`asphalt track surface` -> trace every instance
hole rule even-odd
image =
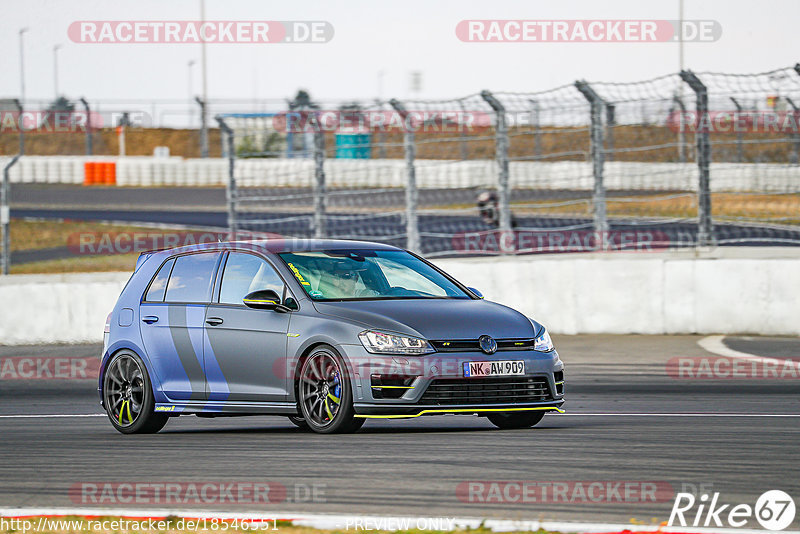
[[[472,416],[442,416],[400,421],[370,421],[355,435],[325,436],[302,432],[281,417],[204,419],[188,416],[172,420],[159,435],[123,436],[114,431],[105,416],[59,417],[74,414],[100,414],[93,380],[0,380],[0,506],[122,507],[135,505],[86,502],[69,498],[69,489],[80,482],[276,482],[288,488],[288,501],[272,504],[187,504],[171,508],[269,512],[273,510],[324,513],[481,517],[628,523],[632,518],[647,522],[668,520],[675,492],[699,487],[720,492],[720,502],[753,504],[765,490],[780,489],[800,498],[800,378],[715,380],[670,378],[666,362],[675,357],[714,357],[696,344],[700,336],[553,336],[566,365],[567,399],[565,415],[548,415],[532,430],[497,431],[488,421]],[[514,501],[485,503],[458,497],[457,489],[464,481],[560,481],[654,481],[671,490],[650,502],[593,502],[579,497],[548,503]],[[800,338],[726,338],[723,343],[730,349],[780,360],[800,357]],[[49,358],[99,355],[98,345],[0,347],[0,358],[27,356]],[[315,484],[322,492],[317,502],[304,501],[305,489]],[[137,508],[170,508],[149,504]]]
[[[11,195],[11,217],[64,219],[223,228],[228,226],[224,188],[132,188],[13,184]],[[400,189],[355,195],[330,195],[327,201],[329,212],[326,218],[326,232],[329,237],[373,240],[401,246],[405,244],[404,192]],[[267,196],[286,196],[286,200],[269,201],[251,211],[241,211],[238,226],[246,230],[298,237],[312,237],[312,201],[309,188],[262,189]],[[463,235],[490,232],[494,229],[482,222],[477,213],[420,214],[418,223],[421,237],[421,253],[431,255],[498,252],[495,239],[485,238],[465,242]],[[592,231],[592,218],[530,216],[520,214],[514,218],[519,229],[534,229],[525,237],[520,237],[519,248],[532,252],[580,251],[573,239],[583,242]],[[692,246],[696,240],[697,222],[689,220],[609,219],[612,243],[621,240],[620,231],[647,233],[632,236],[633,248]],[[742,245],[800,245],[800,230],[736,224],[716,224],[714,230],[718,242]],[[420,208],[448,205],[474,206],[476,189],[449,190],[420,190]],[[515,190],[511,201],[542,201],[552,197],[588,199],[588,192]],[[29,260],[59,257],[57,250],[42,256],[32,255]],[[608,195],[637,195],[637,192],[615,191]],[[248,204],[242,204],[242,210],[250,209]]]

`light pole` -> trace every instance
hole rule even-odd
[[[55,100],[58,100],[59,95],[58,80],[58,51],[61,47],[61,45],[57,44],[53,46],[54,68],[54,92]]]
[[[25,104],[25,88],[24,65],[24,46],[23,35],[28,31],[27,27],[19,29],[19,43],[20,65],[20,97],[18,107],[20,115],[19,118],[19,126],[20,138],[19,143],[20,147],[19,149],[20,155],[24,155],[24,133],[25,129],[22,115],[22,111]]]
[[[19,29],[19,43],[20,65],[20,85],[21,89],[20,98],[22,104],[25,105],[25,88],[24,65],[24,43],[23,36],[29,29],[26,27]]]
[[[201,30],[201,58],[202,80],[202,99],[203,103],[201,107],[201,158],[208,158],[208,133],[206,121],[206,107],[208,102],[207,91],[207,76],[206,41]],[[201,20],[201,28],[205,21],[205,0],[200,0]]]

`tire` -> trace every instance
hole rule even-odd
[[[355,417],[351,384],[347,376],[346,367],[342,358],[331,346],[319,346],[303,362],[299,375],[298,388],[298,399],[304,421],[312,431],[323,434],[350,433],[357,431],[364,423],[364,419]]]
[[[521,411],[519,412],[500,412],[487,414],[487,417],[492,424],[501,429],[514,429],[531,428],[541,421],[545,414],[545,411]]]
[[[296,426],[301,429],[307,430],[310,426],[308,424],[302,416],[296,416],[288,416],[288,420]]]
[[[129,350],[123,350],[113,355],[109,362],[104,375],[103,386],[103,399],[105,408],[110,421],[116,430],[124,434],[142,434],[155,433],[162,429],[169,419],[167,415],[154,413],[155,404],[152,384],[145,365],[139,356]]]

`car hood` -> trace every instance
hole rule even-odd
[[[526,316],[508,307],[484,300],[450,299],[396,299],[388,300],[334,302],[314,302],[314,306],[320,313],[359,323],[365,327],[418,336],[433,340],[476,339],[482,335],[488,335],[497,339],[514,338],[531,338],[535,336],[534,328]],[[536,332],[541,331],[541,326],[537,324]]]

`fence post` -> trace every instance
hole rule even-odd
[[[19,155],[24,155],[24,129],[23,110],[23,106],[19,99],[14,99],[14,103],[19,113],[18,117],[19,133],[19,147],[18,149]]]
[[[406,211],[406,235],[407,239],[406,248],[414,252],[420,253],[420,239],[418,225],[418,193],[415,170],[416,147],[415,142],[415,132],[411,124],[407,120],[408,113],[402,103],[396,99],[392,99],[389,104],[396,110],[403,120],[404,128],[404,148],[406,168],[406,193],[405,197]]]
[[[2,234],[2,256],[0,256],[0,262],[2,266],[0,273],[8,276],[10,268],[10,210],[9,206],[10,202],[9,193],[9,170],[18,160],[21,155],[15,155],[12,159],[5,167],[3,171],[2,185],[0,187],[0,231]]]
[[[533,128],[534,142],[534,155],[537,160],[539,159],[542,153],[541,138],[540,115],[540,105],[538,101],[539,100],[532,99],[528,100],[532,107],[532,115],[531,120]]]
[[[696,106],[698,125],[696,131],[697,160],[699,172],[698,195],[698,214],[699,224],[697,242],[697,246],[710,246],[713,241],[713,233],[711,213],[710,178],[709,171],[711,155],[710,148],[710,138],[709,134],[710,126],[708,111],[708,93],[706,87],[692,71],[685,70],[680,72],[681,79],[696,93]]]
[[[785,97],[787,101],[792,108],[794,117],[794,131],[792,132],[792,136],[794,144],[794,150],[790,157],[790,163],[797,165],[800,161],[800,132],[798,132],[798,124],[800,124],[800,111],[791,98]]]
[[[496,160],[498,168],[498,193],[499,227],[500,232],[499,247],[502,253],[507,253],[513,251],[514,245],[514,239],[512,233],[512,222],[510,208],[509,163],[509,142],[506,112],[505,107],[487,90],[481,91],[481,96],[495,112],[496,122],[495,134],[496,148]]]
[[[787,98],[787,102],[788,101],[792,107],[795,115],[795,131],[793,135],[795,142],[795,150],[792,156],[791,161],[793,164],[797,164],[800,160],[800,134],[797,130],[798,124],[798,120],[800,120],[800,115],[798,115],[798,109],[795,105],[791,100]],[[800,63],[796,63],[793,68],[796,73],[800,76]]]
[[[593,165],[594,188],[593,193],[594,229],[596,236],[595,248],[601,250],[606,249],[608,226],[606,207],[606,194],[603,180],[604,162],[603,114],[606,104],[586,81],[576,81],[575,86],[583,95],[590,104],[591,116],[591,154]]]
[[[737,162],[740,163],[743,161],[743,139],[742,132],[740,128],[735,128],[736,132],[737,156]],[[730,99],[734,105],[737,111],[735,123],[733,124],[738,125],[739,117],[742,111],[742,107],[738,101],[735,97],[730,97]]]
[[[469,157],[469,152],[467,144],[467,139],[465,134],[465,130],[459,123],[459,133],[460,159],[465,162]],[[462,117],[467,117],[467,112],[465,108],[463,100],[459,100],[458,102],[462,112]]]
[[[200,144],[201,158],[208,158],[209,154],[208,136],[207,117],[207,103],[199,97],[195,97],[195,100],[200,107],[201,115]]]
[[[222,117],[218,116],[215,118],[219,124],[223,141],[227,146],[226,151],[229,163],[228,176],[226,191],[227,217],[229,236],[229,240],[236,240],[238,227],[237,214],[237,186],[235,178],[235,158],[236,156],[234,148],[234,131],[227,125]]]
[[[678,146],[679,154],[679,160],[681,163],[685,163],[687,159],[686,150],[686,125],[685,121],[686,117],[686,108],[680,96],[674,94],[673,101],[680,109],[680,114],[678,138],[679,148]]]
[[[313,149],[315,168],[315,179],[313,195],[314,203],[313,234],[315,238],[319,239],[325,237],[326,233],[325,223],[326,203],[326,184],[324,168],[325,154],[325,144],[324,131],[317,117],[314,129],[314,149]]]
[[[86,155],[92,156],[93,152],[93,143],[91,119],[91,114],[89,105],[87,100],[82,96],[79,101],[83,104],[86,114]]]
[[[605,133],[606,137],[605,144],[605,152],[608,161],[613,161],[614,141],[613,129],[616,124],[615,115],[616,106],[612,103],[605,103],[606,116]]]

